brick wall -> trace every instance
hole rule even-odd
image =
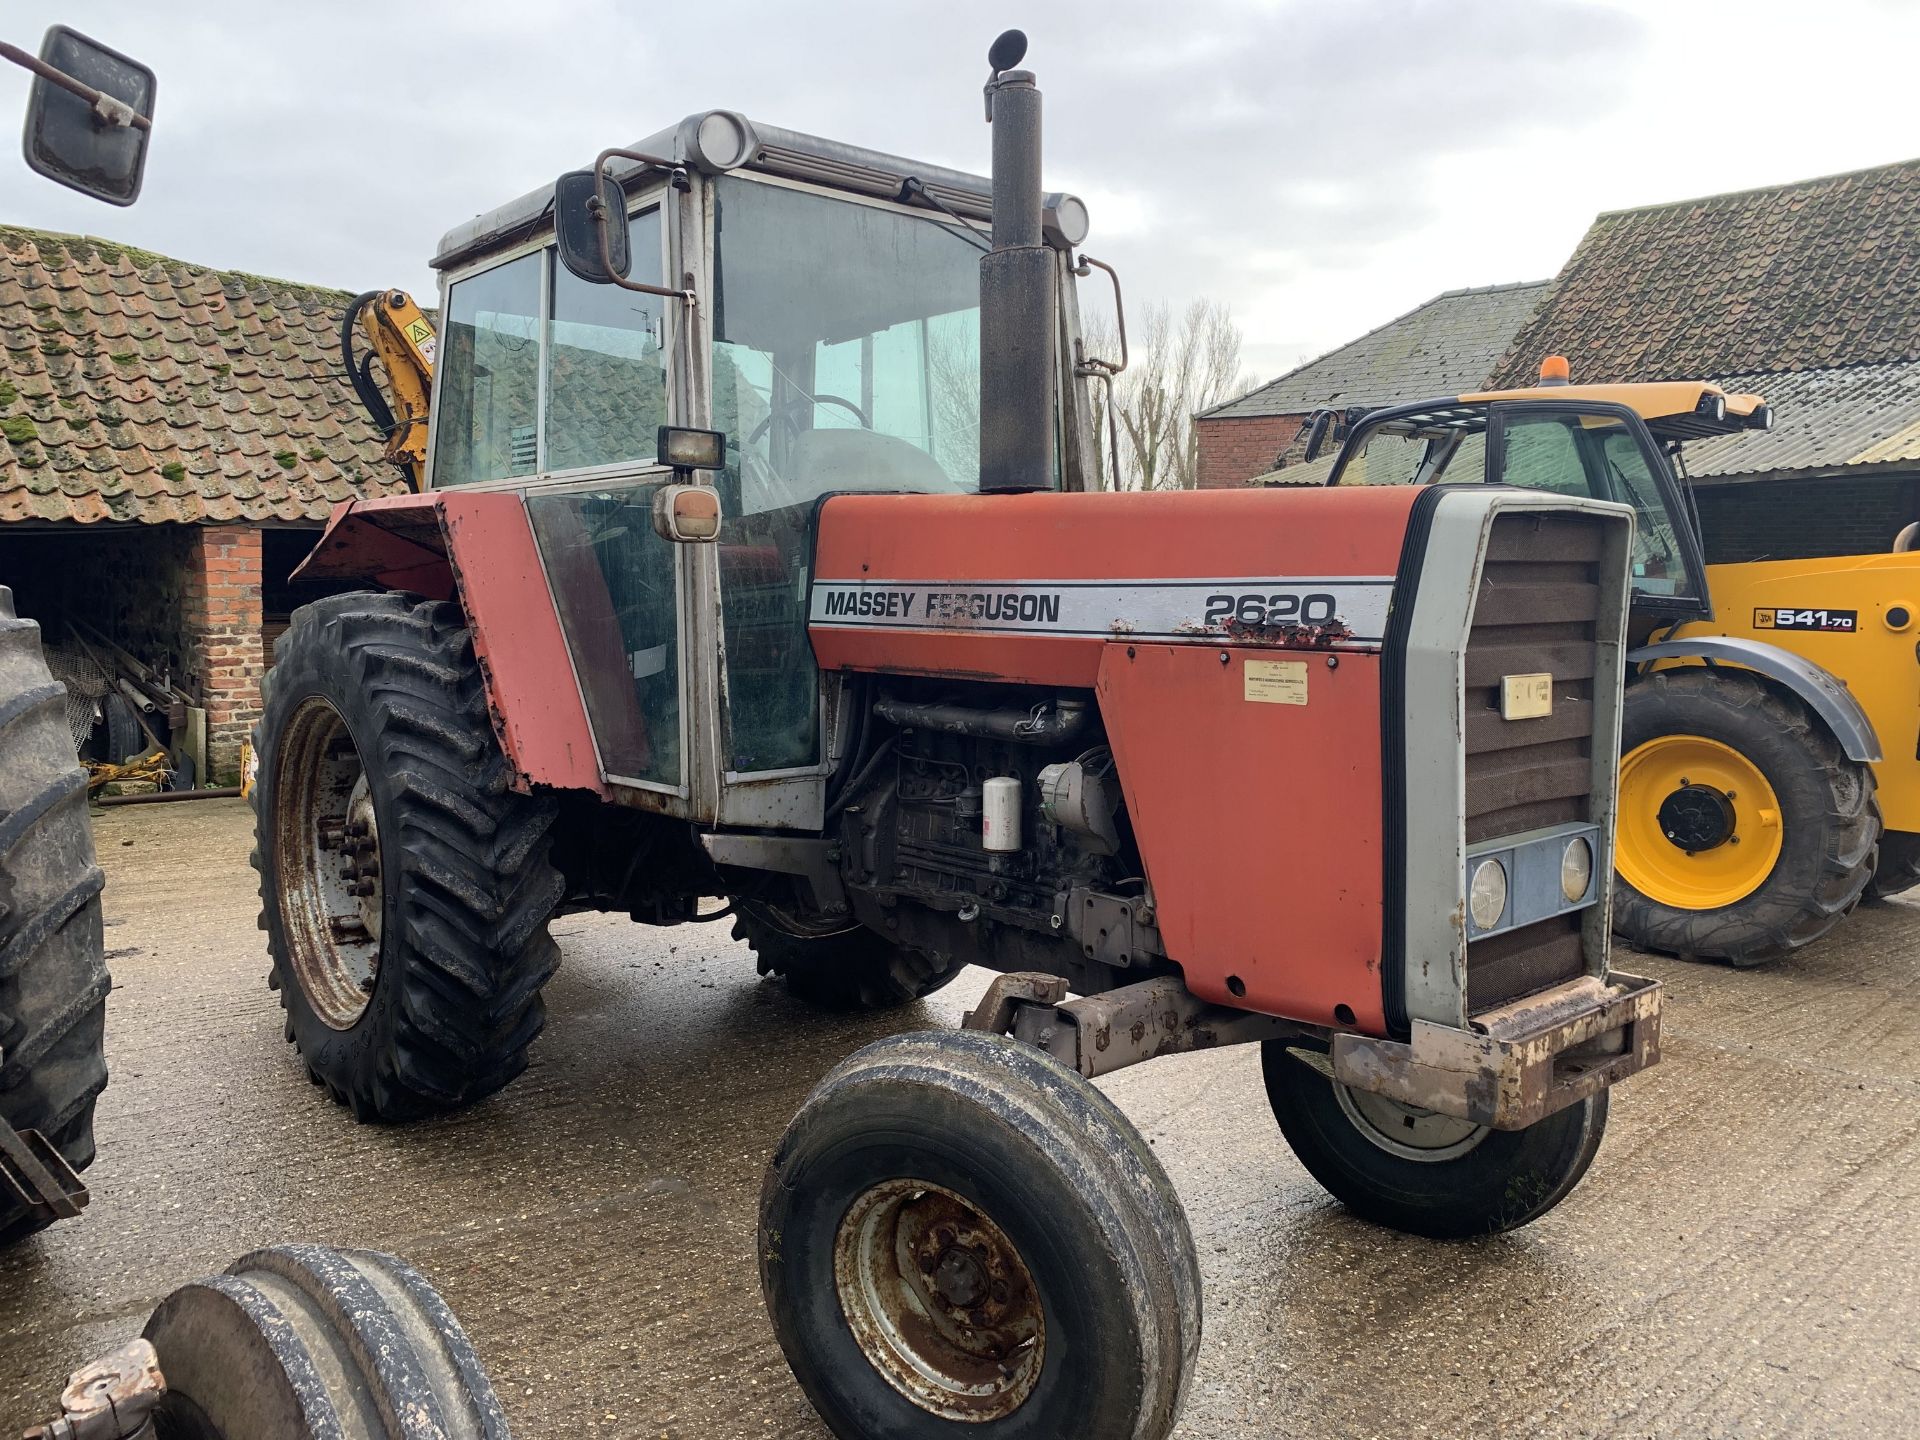
[[[1903,525],[1920,518],[1920,478],[1911,475],[1841,476],[1804,480],[1760,481],[1696,486],[1694,490],[1708,563],[1725,563],[1769,559],[1781,560],[1884,552]]]
[[[1195,423],[1198,488],[1233,488],[1273,469],[1278,456],[1293,441],[1307,418],[1303,415],[1199,419]]]
[[[259,681],[264,670],[261,593],[262,551],[260,531],[254,528],[205,526],[195,527],[183,585],[182,616],[187,637],[187,662],[194,688],[206,699],[208,734],[208,780],[215,785],[238,783],[241,746],[260,714]]]

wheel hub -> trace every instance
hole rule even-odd
[[[1439,1162],[1454,1159],[1477,1147],[1490,1132],[1489,1128],[1464,1119],[1413,1106],[1379,1094],[1355,1090],[1335,1082],[1336,1101],[1356,1130],[1379,1148],[1399,1157],[1424,1162]]]
[[[1677,847],[1690,854],[1706,851],[1726,843],[1735,836],[1736,816],[1732,800],[1726,793],[1708,786],[1683,781],[1682,786],[1669,794],[1659,807],[1657,819],[1665,838]]]
[[[952,1191],[917,1180],[899,1178],[869,1189],[850,1206],[835,1237],[834,1278],[850,1331],[870,1364],[892,1387],[924,1411],[950,1419],[981,1423],[1011,1414],[1026,1400],[1040,1374],[1045,1355],[1045,1322],[1039,1293],[1017,1248],[993,1220]]]

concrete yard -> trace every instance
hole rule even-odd
[[[843,1055],[887,1031],[951,1024],[986,984],[980,971],[907,1012],[853,1019],[812,1013],[756,978],[751,958],[717,927],[659,931],[596,915],[556,923],[565,962],[548,991],[551,1018],[526,1076],[472,1112],[402,1130],[361,1127],[306,1082],[266,987],[246,810],[238,801],[117,809],[98,818],[113,992],[107,1030],[113,1082],[101,1100],[91,1209],[0,1258],[0,1437],[46,1416],[70,1367],[136,1333],[159,1296],[255,1247],[291,1238],[376,1248],[407,1256],[441,1287],[486,1360],[519,1437],[824,1437],[784,1366],[762,1311],[752,1246],[757,1192],[770,1148],[809,1087]],[[1627,955],[1669,984],[1666,1063],[1616,1092],[1609,1135],[1586,1182],[1544,1221],[1506,1238],[1446,1245],[1400,1237],[1349,1219],[1293,1161],[1268,1113],[1251,1049],[1164,1060],[1102,1083],[1156,1145],[1190,1213],[1203,1262],[1207,1327],[1182,1437],[1873,1436],[1920,1433],[1920,904],[1899,901],[1861,912],[1834,938],[1797,958],[1754,973]]]

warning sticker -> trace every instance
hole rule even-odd
[[[423,318],[409,323],[405,329],[406,338],[421,354],[428,364],[434,363],[436,350],[436,335],[430,323]]]
[[[1254,702],[1305,706],[1308,702],[1308,663],[1303,661],[1281,661],[1247,660],[1244,666],[1244,700]]]

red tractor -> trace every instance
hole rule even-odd
[[[1608,895],[1631,516],[1623,506],[1497,486],[1148,494],[1101,491],[1090,394],[1115,368],[1085,354],[1075,300],[1085,208],[1040,186],[1040,98],[1011,35],[991,55],[992,182],[708,111],[462,226],[446,238],[424,494],[341,506],[303,574],[367,586],[305,606],[277,646],[255,752],[262,911],[289,1034],[314,1078],[363,1120],[402,1120],[475,1102],[517,1076],[541,1030],[556,912],[599,908],[665,926],[730,917],[765,972],[825,1007],[892,1007],[931,994],[971,964],[1002,972],[961,1030],[905,1034],[866,1047],[823,1080],[778,1146],[764,1190],[759,1252],[773,1325],[806,1393],[840,1436],[1163,1436],[1172,1427],[1200,1339],[1197,1263],[1180,1204],[1147,1144],[1090,1079],[1159,1055],[1258,1040],[1275,1117],[1304,1165],[1357,1214],[1425,1236],[1479,1235],[1528,1223],[1571,1191],[1600,1144],[1610,1085],[1658,1058],[1659,986],[1607,969]]]

